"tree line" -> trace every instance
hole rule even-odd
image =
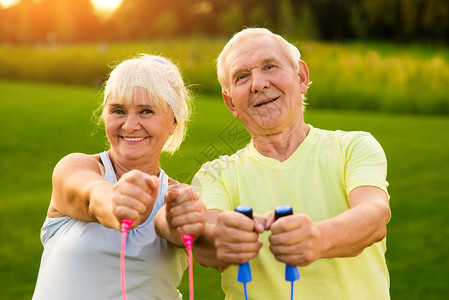
[[[101,40],[106,41],[191,36],[215,36],[230,35],[244,27],[262,26],[284,35],[305,39],[337,40],[360,39],[381,39],[396,42],[424,42],[440,44],[447,44],[449,40],[449,1],[445,0],[254,0],[123,0],[122,4],[108,19],[95,12],[90,0],[20,0],[17,4],[7,8],[0,8],[0,43],[69,43]]]

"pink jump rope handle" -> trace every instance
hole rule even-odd
[[[185,246],[188,250],[189,266],[189,299],[192,300],[194,299],[193,278],[193,262],[192,255],[193,239],[193,235],[187,234],[182,234],[181,236]]]
[[[121,246],[120,261],[121,283],[121,285],[123,300],[127,300],[126,290],[125,275],[125,259],[126,243],[126,239],[127,233],[130,229],[134,221],[132,220],[127,219],[123,219],[122,222],[121,230],[122,234]]]
[[[121,230],[123,234],[123,232],[127,233],[131,227],[134,221],[132,220],[127,219],[123,219],[122,222]]]

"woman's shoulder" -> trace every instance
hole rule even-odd
[[[103,175],[105,171],[103,164],[101,162],[100,154],[71,153],[62,158],[57,164],[54,170],[54,174],[55,174],[69,170],[72,172],[79,170],[90,170],[95,171]]]

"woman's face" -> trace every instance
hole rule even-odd
[[[164,110],[157,108],[149,97],[145,89],[141,88],[136,88],[131,103],[127,105],[122,104],[113,97],[109,98],[106,104],[105,111],[106,109],[105,125],[106,133],[113,152],[118,159],[131,160],[158,160],[165,142],[175,129],[176,125],[173,113],[169,106]]]

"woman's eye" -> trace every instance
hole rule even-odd
[[[149,109],[144,109],[140,112],[143,114],[152,114],[155,112],[153,110]]]
[[[126,113],[121,109],[115,109],[111,111],[112,114],[116,114],[121,115]]]

